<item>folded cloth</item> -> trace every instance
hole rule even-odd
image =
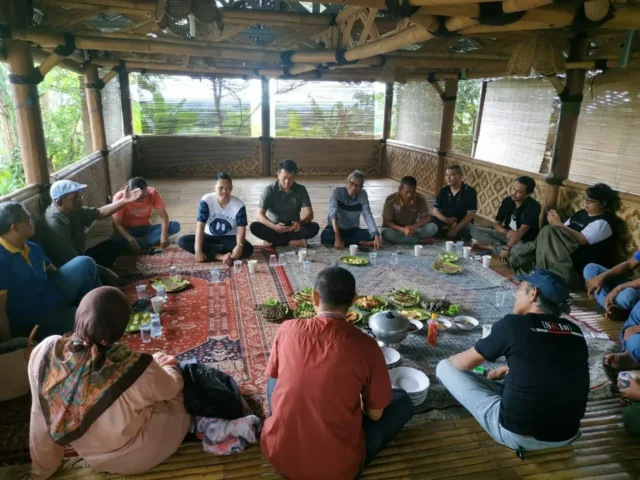
[[[261,419],[254,415],[249,415],[244,417],[233,420],[227,420],[216,418],[212,418],[200,417],[196,418],[196,432],[199,438],[202,437],[203,447],[206,452],[218,455],[230,455],[230,454],[243,451],[247,445],[258,443],[262,425]]]

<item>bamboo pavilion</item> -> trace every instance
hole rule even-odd
[[[538,185],[535,196],[545,208],[566,215],[580,208],[585,188],[601,180],[619,190],[623,206],[618,213],[629,229],[617,246],[621,257],[640,250],[640,4],[637,0],[335,0],[1,0],[0,5],[0,58],[9,68],[13,103],[15,124],[26,185],[0,199],[22,201],[37,219],[50,202],[48,189],[55,180],[71,179],[88,185],[85,203],[102,206],[134,175],[143,175],[173,193],[177,218],[193,223],[195,203],[210,187],[210,179],[221,170],[230,173],[245,196],[256,197],[284,158],[297,160],[302,178],[322,199],[355,168],[375,179],[368,186],[390,194],[404,175],[417,177],[420,190],[433,198],[444,184],[446,166],[456,164],[463,167],[466,182],[478,189],[478,216],[491,221],[512,181],[521,174],[533,177]],[[473,419],[443,420],[414,428],[400,438],[363,478],[558,479],[588,478],[637,479],[640,474],[639,443],[621,429],[619,398],[590,402],[583,424],[583,440],[572,447],[536,454],[522,462],[491,441]],[[259,91],[256,130],[246,135],[148,134],[134,126],[132,74],[194,79],[251,81]],[[274,113],[274,82],[301,82],[309,92],[376,84],[383,90],[379,130],[354,128],[343,135],[289,137]],[[87,156],[56,172],[49,160],[38,85],[57,67],[77,73],[83,93]],[[187,445],[165,464],[139,478],[278,478],[256,447],[233,457],[209,457],[197,447]],[[456,147],[456,131],[465,83],[478,82],[481,88],[466,151]],[[616,338],[620,327],[605,321],[585,298],[578,298],[576,317]],[[55,478],[100,478],[89,469],[78,467]],[[111,227],[102,223],[92,227],[89,237],[103,238]],[[21,457],[4,449],[0,437],[0,463]],[[10,421],[0,416],[0,436],[8,435]],[[380,215],[382,200],[372,202],[375,215]]]

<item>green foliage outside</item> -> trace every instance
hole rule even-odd
[[[473,141],[473,137],[477,116],[480,92],[482,83],[478,81],[467,80],[458,82],[458,88],[454,120],[453,139],[453,151],[470,156],[472,155]]]
[[[77,74],[61,68],[54,68],[38,87],[50,173],[55,172],[81,159],[85,152],[82,119],[82,93]],[[5,195],[24,186],[25,182],[18,141],[14,104],[8,76],[10,72],[5,64],[0,64],[0,195]]]

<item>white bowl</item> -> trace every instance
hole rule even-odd
[[[478,326],[479,324],[478,320],[472,317],[468,316],[457,316],[454,318],[454,322],[457,328],[468,331],[472,330]],[[474,325],[465,325],[461,323],[458,322],[462,320],[466,321]]]
[[[415,394],[425,392],[427,391],[430,385],[429,378],[422,371],[409,367],[398,367],[390,370],[390,376],[393,387],[403,389],[409,394]]]
[[[396,364],[400,361],[401,357],[400,353],[396,350],[392,348],[388,347],[381,347],[382,352],[384,356],[387,366]]]
[[[411,330],[410,333],[417,333],[421,331],[424,327],[424,323],[418,320],[410,319],[410,323],[416,327],[415,330]]]
[[[451,320],[441,317],[437,319],[439,323],[438,327],[440,331],[443,331],[448,329],[451,328],[453,324]]]

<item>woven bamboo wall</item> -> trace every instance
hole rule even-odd
[[[30,185],[15,191],[10,194],[0,197],[0,203],[7,201],[14,201],[21,202],[27,209],[30,213],[34,221],[38,219],[43,209],[43,198],[40,192],[40,187],[37,185]]]
[[[124,185],[133,175],[133,138],[129,136],[121,139],[110,147],[109,158],[109,168],[110,174],[112,195],[121,189]]]
[[[219,172],[225,172],[234,177],[243,177],[260,176],[261,172],[260,161],[260,144],[258,138],[240,137],[216,137],[173,135],[144,135],[136,137],[136,158],[135,173],[144,176],[212,177]]]
[[[474,157],[500,165],[524,170],[530,172],[538,173],[545,156],[549,134],[549,129],[556,92],[551,85],[543,80],[531,79],[501,79],[488,84],[476,153]]]
[[[436,183],[438,160],[437,152],[413,146],[405,145],[401,143],[392,141],[387,141],[385,148],[385,152],[383,164],[383,174],[398,181],[405,176],[412,176],[416,178],[418,182],[418,189],[435,196],[438,189]]]
[[[66,179],[87,185],[83,200],[83,205],[99,207],[105,205],[108,196],[111,192],[107,192],[106,186],[105,171],[102,154],[99,152],[94,152],[82,160],[55,173],[50,176],[50,182],[52,183],[58,180]]]
[[[580,114],[569,178],[577,182],[588,183],[605,182],[619,190],[640,194],[640,77],[633,78],[628,74],[622,79],[607,82],[607,76],[595,77],[592,84],[586,86]]]
[[[276,138],[272,144],[271,174],[275,174],[279,163],[287,159],[293,160],[297,163],[300,175],[347,175],[357,168],[367,175],[381,175],[382,144],[376,140],[322,139]]]

